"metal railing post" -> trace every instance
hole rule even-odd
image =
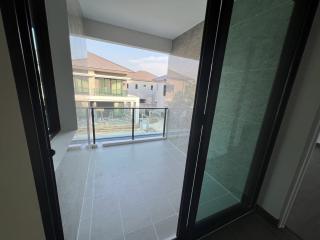
[[[167,108],[163,109],[165,110],[164,114],[164,118],[163,131],[163,137],[165,137],[166,125],[166,120],[167,112]]]
[[[90,135],[90,121],[89,114],[90,116],[89,112],[89,108],[86,108],[86,112],[87,126],[87,135],[88,139],[87,137],[88,142],[88,146],[90,146],[91,142]]]
[[[134,140],[134,129],[135,115],[135,108],[132,108],[132,140]]]
[[[94,108],[91,107],[91,114],[92,124],[93,138],[93,144],[97,143],[96,142],[95,130],[94,117]]]

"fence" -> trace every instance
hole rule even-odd
[[[88,141],[88,143],[99,141],[117,141],[126,140],[147,139],[157,137],[166,137],[166,124],[168,109],[166,108],[111,108],[91,107],[89,108],[77,108],[78,130],[73,140],[75,142],[79,142]]]

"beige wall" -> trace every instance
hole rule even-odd
[[[281,127],[271,159],[268,170],[260,196],[259,203],[271,214],[275,217],[279,218],[283,210],[284,205],[292,183],[299,168],[299,164],[302,159],[302,155],[305,147],[308,142],[308,138],[314,129],[314,122],[317,112],[320,107],[320,70],[319,66],[320,46],[320,13],[319,8],[313,26],[298,72]]]
[[[23,125],[10,61],[8,53],[8,49],[3,27],[2,18],[0,15],[0,70],[1,74],[0,103],[1,114],[0,123],[1,130],[0,139],[0,196],[0,239],[7,240],[41,240],[45,239],[44,234],[35,186]]]

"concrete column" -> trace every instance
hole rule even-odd
[[[94,75],[94,71],[89,70],[88,73],[89,77],[88,78],[89,91],[89,95],[95,95],[95,88],[97,87],[96,84]]]

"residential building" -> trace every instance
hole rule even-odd
[[[75,59],[72,60],[74,88],[76,105],[80,107],[90,106],[99,107],[164,107],[165,89],[164,91],[165,85],[166,77],[161,77],[159,78],[153,74],[146,71],[133,71],[121,65],[114,63],[107,59],[88,51],[85,58]]]
[[[139,97],[141,106],[146,107],[154,107],[156,106],[155,97],[154,99],[156,89],[155,85],[153,82],[153,80],[156,76],[148,72],[144,71],[139,71],[135,72],[131,72],[129,75],[130,79],[128,80],[127,81],[127,89],[129,94]]]
[[[157,77],[153,79],[153,80],[155,91],[154,97],[155,105],[159,107],[167,107],[168,95],[168,88],[167,79],[167,75],[162,75],[164,76]]]
[[[139,97],[128,93],[126,85],[128,80],[130,79],[129,74],[134,73],[129,69],[114,63],[93,53],[88,52],[86,57],[81,59],[73,59],[72,63],[73,71],[73,78],[75,95],[75,99],[77,106],[112,107],[139,107],[140,101]]]

